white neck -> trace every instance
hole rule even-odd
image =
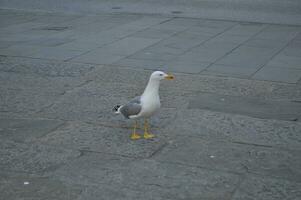
[[[144,96],[153,95],[159,95],[159,88],[160,82],[161,81],[157,80],[150,79],[142,95],[144,98]]]

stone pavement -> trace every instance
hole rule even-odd
[[[298,200],[301,196],[301,40],[301,26],[293,26],[222,21],[149,15],[113,14],[86,15],[0,10],[0,17],[0,170],[0,198],[7,200],[25,199],[32,200],[50,199],[63,200],[125,199],[134,200],[162,199],[259,200]],[[129,137],[131,122],[113,114],[111,110],[114,105],[124,102],[143,91],[149,74],[158,68],[176,74],[176,81],[162,83],[161,88],[162,111],[152,119],[153,131],[157,137],[152,140],[131,141]]]

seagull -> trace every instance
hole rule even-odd
[[[133,129],[133,133],[131,135],[131,139],[134,140],[140,139],[141,137],[136,131],[138,124],[136,119],[144,118],[144,133],[143,137],[146,139],[154,138],[154,135],[149,132],[149,126],[148,119],[159,110],[161,105],[159,95],[159,89],[160,81],[164,79],[169,80],[173,80],[175,76],[168,74],[161,71],[156,71],[151,74],[148,83],[142,95],[136,97],[131,100],[126,104],[122,105],[116,105],[112,110],[117,114],[122,114],[125,118],[130,119],[134,119],[135,121]]]

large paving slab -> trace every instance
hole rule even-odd
[[[190,198],[195,199],[199,198],[210,199],[230,199],[233,192],[240,179],[236,174],[223,173],[191,167],[161,163],[153,160],[142,160],[136,161],[129,159],[115,156],[111,156],[100,154],[90,154],[85,155],[76,161],[71,163],[51,174],[51,176],[65,183],[72,184],[82,184],[91,187],[88,191],[82,194],[82,198],[95,199],[101,195],[106,195],[108,199],[186,199]],[[107,188],[112,192],[104,192],[104,189],[97,190],[102,187]]]
[[[297,0],[291,0],[286,2],[270,0],[258,1],[255,2],[251,0],[238,1],[224,0],[209,1],[191,0],[184,2],[180,0],[167,0],[163,2],[156,0],[151,1],[141,0],[142,1],[130,0],[125,1],[116,0],[112,2],[93,0],[88,2],[81,0],[77,0],[73,1],[65,0],[44,1],[37,4],[36,1],[32,0],[25,3],[19,0],[2,0],[0,6],[4,8],[12,8],[26,10],[39,10],[67,12],[72,12],[89,14],[110,13],[128,13],[151,14],[168,15],[186,17],[198,17],[225,20],[236,20],[272,23],[300,24],[300,2]]]
[[[3,58],[1,61],[1,67],[2,65],[5,71],[0,73],[1,91],[1,110],[4,112],[13,112],[27,114],[36,112],[52,104],[56,99],[67,91],[75,87],[83,84],[88,81],[80,77],[97,67],[89,65],[58,63],[54,61],[47,61],[12,58]],[[9,70],[5,70],[6,67]]]
[[[172,81],[164,81],[161,86],[162,96],[163,98],[165,89],[169,90],[174,89],[180,90],[174,93],[175,95],[179,92],[191,92],[195,94],[199,92],[215,93],[218,94],[234,96],[243,96],[267,99],[286,99],[297,100],[300,98],[301,90],[297,85],[273,82],[240,79],[225,77],[218,77],[194,75],[182,73],[173,73],[176,78]],[[148,77],[151,73],[151,71],[119,67],[109,67],[105,66],[99,70],[94,71],[88,74],[89,79],[93,80],[96,82],[115,83],[117,82],[123,84],[133,84],[133,81],[139,84],[142,90],[147,81]],[[173,72],[171,68],[171,71],[166,71],[171,73]]]
[[[218,95],[214,94],[206,93],[201,93],[189,103],[188,109],[208,109],[208,110],[245,115],[265,119],[275,119],[297,121],[301,116],[301,105],[298,101],[272,100],[267,100],[252,98],[233,96]]]
[[[292,199],[296,200],[300,198],[301,194],[300,189],[300,183],[286,181],[280,182],[279,179],[273,179],[261,177],[252,177],[248,176],[242,183],[242,184],[238,189],[234,195],[232,200],[242,200],[246,199],[253,200],[287,200]]]
[[[139,158],[145,158],[150,157],[154,154],[165,145],[166,141],[160,134],[159,130],[153,130],[151,131],[158,136],[152,140],[143,140],[134,141],[130,140],[131,129],[123,129],[115,127],[105,127],[92,124],[85,123],[79,122],[71,122],[65,126],[53,132],[46,135],[46,136],[37,140],[42,143],[53,146],[69,148],[69,149],[89,151],[106,153],[130,157]],[[138,130],[142,136],[143,130]]]
[[[56,120],[34,119],[26,119],[2,118],[4,119],[0,119],[0,128],[1,126],[0,133],[1,131],[0,137],[3,139],[9,139],[18,142],[29,142],[33,140],[41,137],[45,135],[54,130],[60,126],[63,125],[63,122]]]
[[[53,199],[62,200],[71,200],[76,198],[83,191],[79,187],[67,185],[61,182],[56,180],[52,180],[48,177],[35,175],[31,174],[11,172],[12,173],[1,172],[0,185],[1,197],[8,200],[25,199],[30,199],[35,200],[42,199],[49,200]]]
[[[54,147],[32,143],[19,143],[8,140],[1,139],[1,159],[0,165],[1,171],[21,172],[42,174],[49,171],[53,170],[57,168],[64,163],[65,163],[80,156],[80,152],[76,150],[72,150],[60,147]]]
[[[269,176],[292,180],[301,182],[300,166],[301,162],[298,158],[300,154],[300,150],[283,150],[260,146],[231,143],[227,143],[215,141],[208,141],[195,137],[184,136],[182,137],[174,137],[169,143],[160,153],[155,155],[154,158],[162,162],[173,163],[204,168],[206,169],[243,174],[248,172],[265,176]]]
[[[207,140],[225,141],[237,143],[271,147],[277,147],[287,149],[300,149],[300,138],[301,124],[293,121],[286,121],[263,119],[259,119],[245,116],[219,112],[215,112],[206,110],[200,110],[195,109],[191,110],[179,110],[176,118],[162,133],[171,137],[175,135],[198,137]]]

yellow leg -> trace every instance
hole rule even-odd
[[[155,136],[153,134],[149,133],[149,125],[147,119],[145,119],[144,124],[144,138],[147,139],[153,138]]]
[[[137,121],[135,121],[135,122],[132,135],[131,134],[131,139],[134,140],[140,139],[142,137],[140,135],[136,133],[137,125]]]

